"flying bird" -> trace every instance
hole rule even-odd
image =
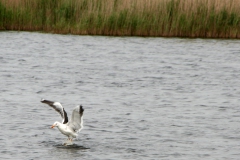
[[[76,138],[83,127],[83,114],[84,110],[82,106],[83,105],[79,105],[74,108],[72,112],[72,115],[70,121],[68,121],[68,117],[66,112],[61,104],[62,103],[50,101],[48,100],[42,99],[41,102],[47,104],[54,109],[60,114],[62,118],[62,122],[61,123],[57,121],[50,127],[52,128],[57,127],[61,133],[67,136],[68,138],[64,145],[72,145],[73,138]]]

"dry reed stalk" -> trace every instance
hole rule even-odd
[[[198,37],[239,37],[240,31],[240,0],[230,0],[226,1],[220,0],[130,0],[45,0],[0,0],[0,3],[7,8],[5,15],[0,15],[2,22],[0,22],[1,28],[10,29],[27,30],[41,30],[61,33],[88,34],[121,35],[159,36],[175,36]]]

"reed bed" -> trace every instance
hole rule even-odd
[[[0,30],[13,30],[40,31],[65,34],[96,35],[131,36],[153,36],[176,37],[194,37],[217,38],[240,38],[240,0],[175,0],[0,0]]]

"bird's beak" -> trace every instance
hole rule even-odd
[[[54,128],[56,126],[52,125],[51,128]]]

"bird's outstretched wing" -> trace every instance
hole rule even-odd
[[[51,107],[55,109],[61,116],[63,120],[62,121],[63,125],[64,124],[68,123],[68,119],[67,114],[66,112],[61,104],[62,103],[50,101],[48,100],[42,99],[41,102],[47,104]]]
[[[67,125],[71,128],[72,128],[73,131],[78,132],[83,128],[83,114],[84,110],[82,106],[83,105],[79,105],[75,107],[72,113],[72,115],[70,120]]]

